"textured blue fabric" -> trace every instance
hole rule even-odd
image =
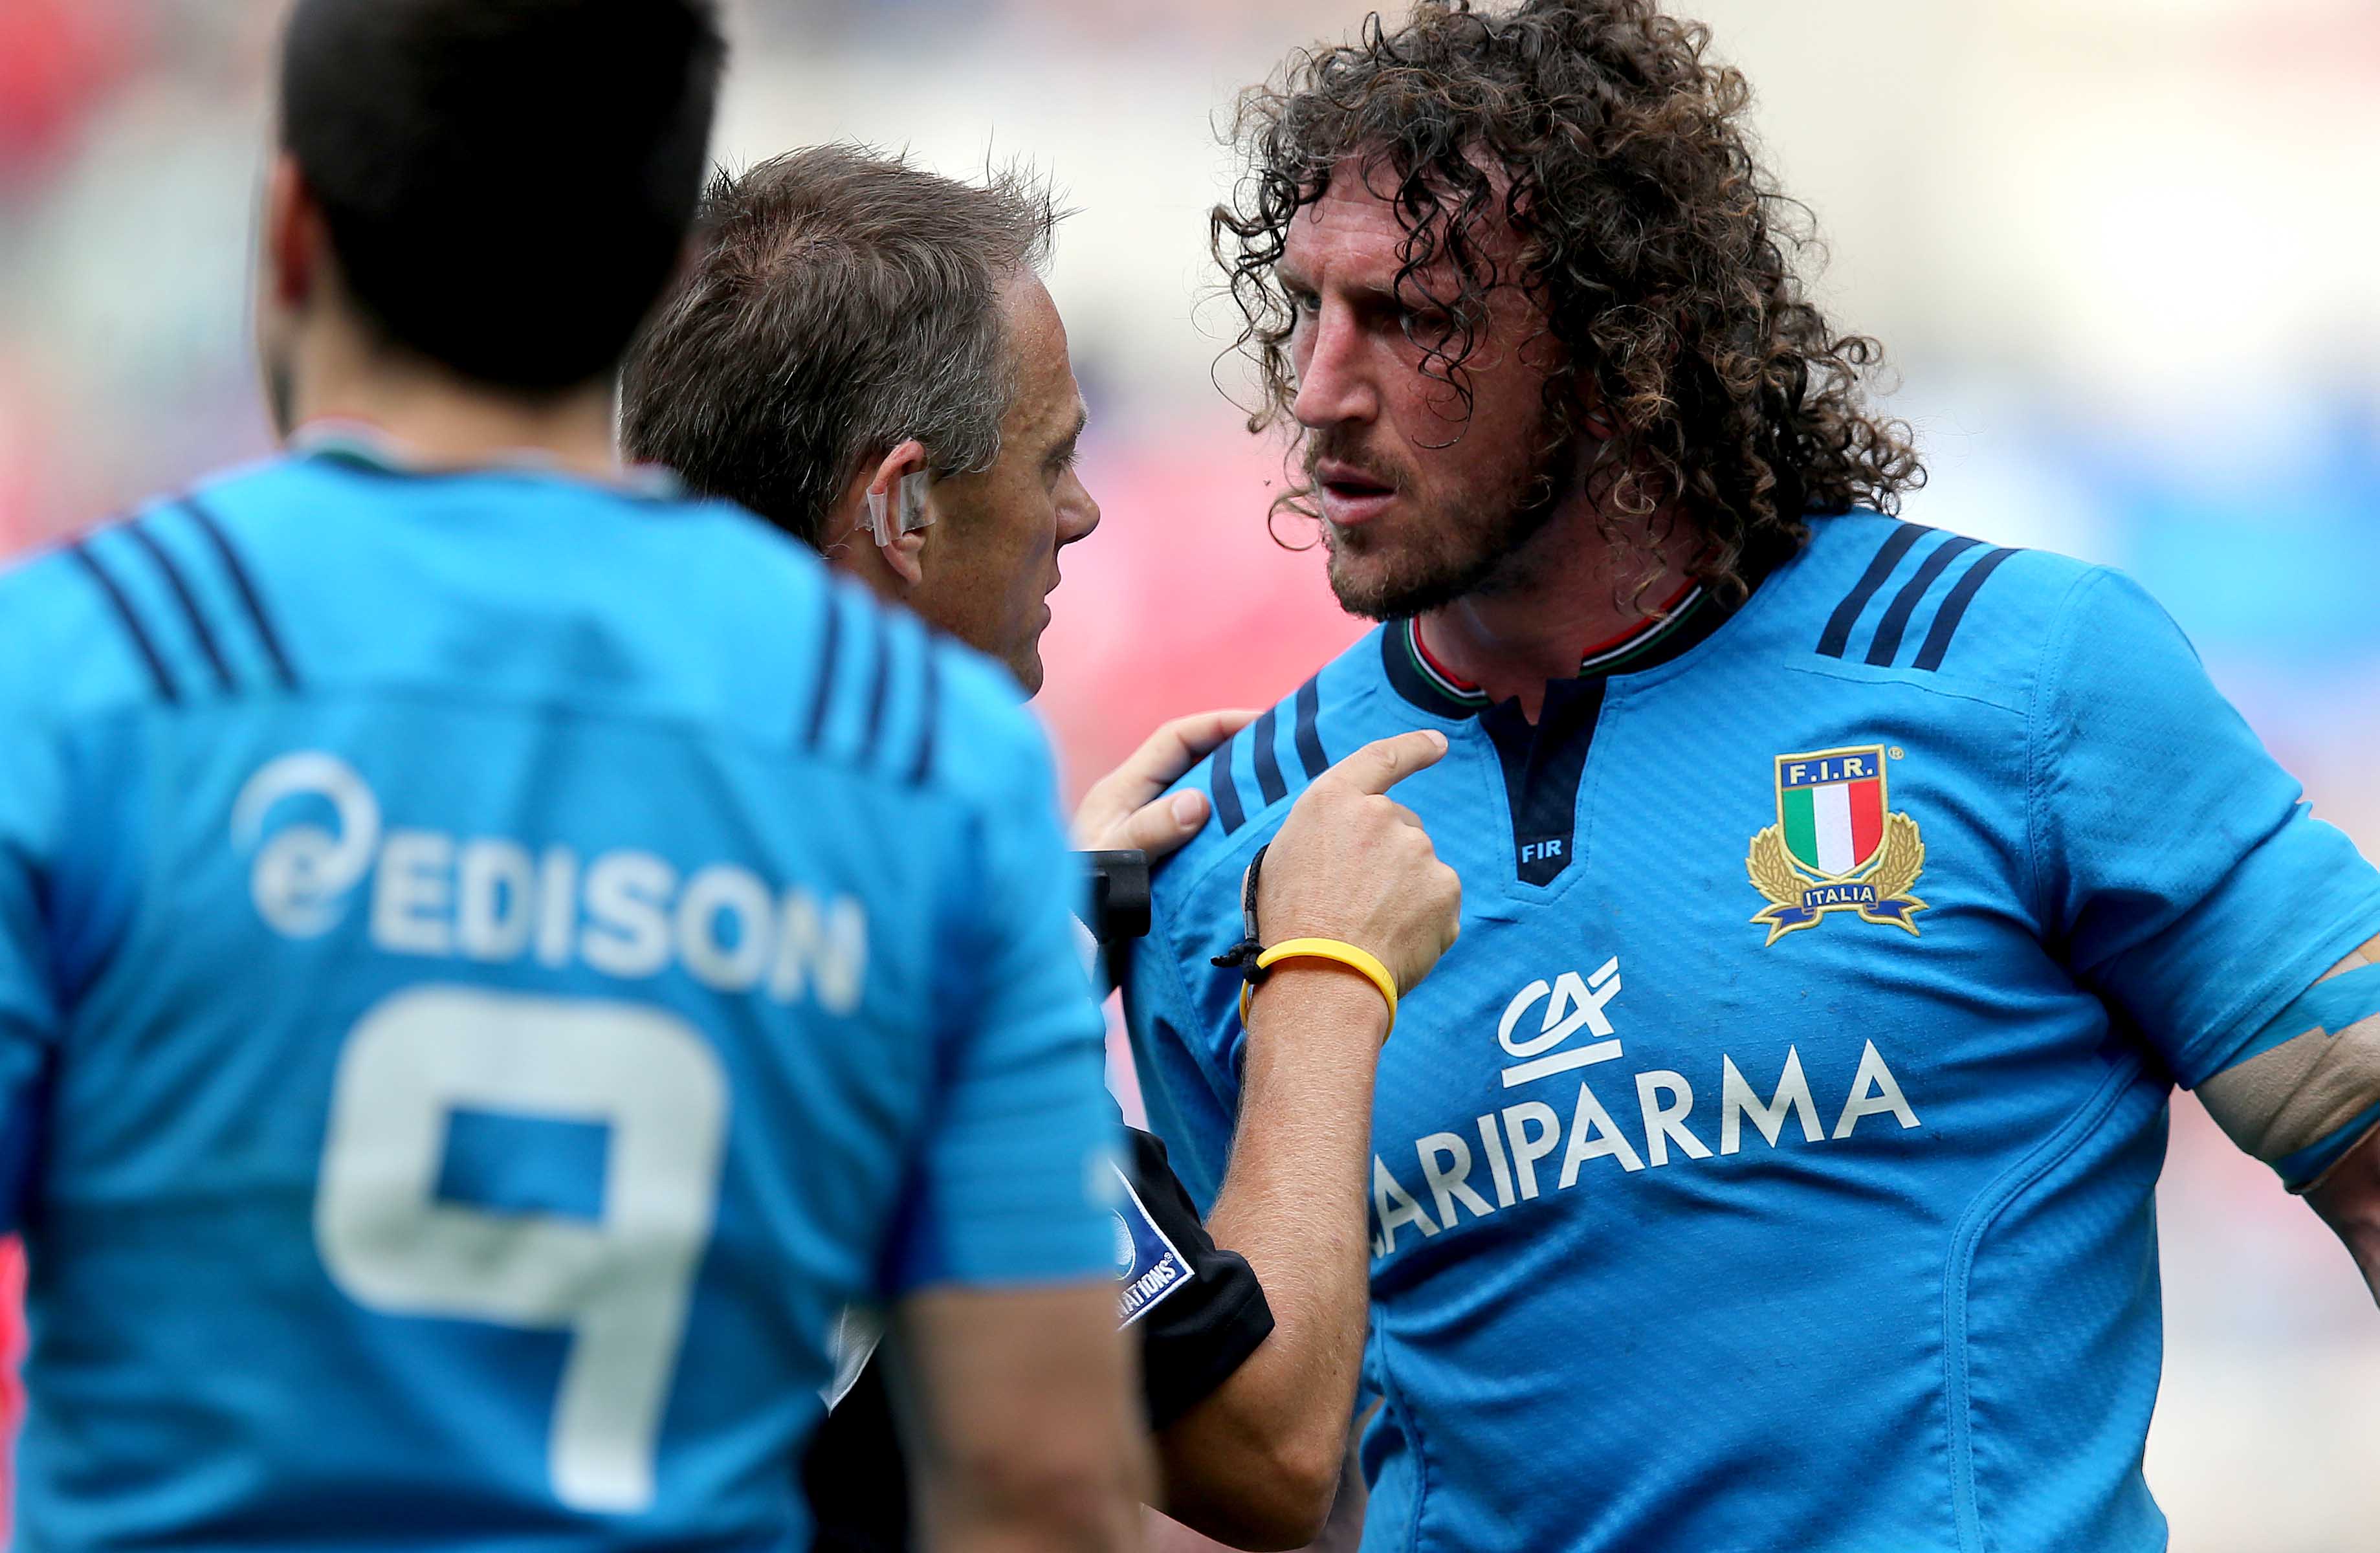
[[[2322,981],[2282,1010],[2261,1029],[2216,1062],[2215,1072],[2228,1069],[2319,1027],[2333,1035],[2380,1013],[2380,965],[2367,964]]]
[[[1332,760],[1369,739],[1431,725],[1451,734],[1449,756],[1396,788],[1464,881],[1461,940],[1402,1006],[1377,1087],[1368,1387],[1384,1403],[1362,1450],[1373,1490],[1366,1548],[1908,1553],[2162,1548],[2166,1529],[2140,1473],[2161,1351],[2153,1203],[2174,1077],[2197,1083],[2380,925],[2380,880],[2342,833],[2313,817],[2158,609],[2121,576],[1858,514],[1814,521],[1814,540],[1713,633],[1668,662],[1610,678],[1591,729],[1564,863],[1544,885],[1544,840],[1516,837],[1506,773],[1560,764],[1499,755],[1514,723],[1414,691],[1398,626],[1374,633],[1318,674],[1317,733]],[[1247,735],[1191,781],[1229,787],[1243,820],[1213,826],[1156,877],[1154,939],[1131,969],[1125,1001],[1150,1117],[1195,1194],[1210,1200],[1227,1161],[1243,1049],[1235,975],[1207,963],[1239,936],[1238,881],[1305,782],[1267,801]],[[1884,855],[1829,884],[1781,864],[1780,758],[1851,751],[1881,770],[1902,880]],[[1271,761],[1296,773],[1280,717]]]
[[[602,1122],[558,1116],[530,1116],[457,1107],[449,1112],[439,1176],[431,1194],[435,1200],[503,1212],[555,1214],[599,1223],[602,1218],[612,1130]]]
[[[830,1321],[844,1304],[946,1281],[1005,1284],[1111,1278],[1112,1230],[1092,1168],[1115,1144],[1046,747],[1002,671],[873,604],[747,514],[519,470],[420,477],[325,453],[237,473],[0,578],[0,1092],[7,1101],[8,1207],[30,1248],[30,1416],[20,1453],[18,1547],[803,1547],[808,1535],[792,1466],[820,1412]]]

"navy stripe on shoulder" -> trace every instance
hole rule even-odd
[[[1842,658],[1851,634],[1862,612],[1918,540],[1934,529],[1920,525],[1903,525],[1888,536],[1850,593],[1840,601],[1825,628],[1816,649],[1821,655]]]
[[[866,720],[857,758],[865,764],[873,761],[883,725],[886,704],[890,695],[892,663],[896,645],[889,611],[880,608],[872,612],[874,622],[874,655]]]
[[[280,638],[248,571],[229,540],[210,512],[194,497],[183,497],[178,504],[212,545],[285,690],[298,688],[298,680]]]
[[[832,706],[840,646],[842,609],[838,589],[830,583],[820,590],[822,634],[816,668],[817,690],[808,719],[805,743],[813,750],[820,746]]]
[[[1294,739],[1301,763],[1309,781],[1319,777],[1328,769],[1329,759],[1318,734],[1318,675],[1308,679],[1296,693],[1294,703]]]
[[[931,776],[937,743],[940,693],[940,673],[936,643],[929,635],[921,656],[921,673],[919,689],[918,744],[907,779],[912,785],[924,785]]]
[[[1938,671],[1960,625],[1973,601],[1994,572],[2020,551],[2012,548],[1995,549],[1973,563],[1956,583],[1938,610],[1913,665],[1918,671]]]
[[[1231,770],[1232,752],[1238,736],[1235,733],[1220,745],[1209,760],[1209,785],[1216,816],[1226,835],[1233,832],[1245,822],[1245,813]]]
[[[180,570],[162,544],[145,527],[145,519],[137,519],[126,527],[125,532],[143,549],[173,594],[220,686],[226,691],[234,689],[234,679],[207,621]]]
[[[1877,628],[1865,661],[1871,666],[1888,666],[1894,661],[1904,638],[1910,619],[1929,589],[1956,557],[1982,542],[1965,536],[1949,536],[1935,547],[1894,599]]]
[[[1287,788],[1279,762],[1276,746],[1276,709],[1269,708],[1257,720],[1252,731],[1255,770],[1262,805],[1269,806],[1286,796]]]
[[[85,542],[79,540],[68,545],[68,552],[94,581],[131,638],[138,652],[145,663],[161,696],[168,703],[179,703],[179,692],[164,662],[121,588],[91,552]]]

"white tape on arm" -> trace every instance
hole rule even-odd
[[[2380,1122],[2380,965],[2361,953],[2338,966],[2284,1011],[2248,1048],[2250,1055],[2199,1085],[2197,1092],[2209,1112],[2242,1149],[2274,1167],[2292,1192],[2307,1191]]]

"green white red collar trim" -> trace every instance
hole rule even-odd
[[[1592,648],[1581,659],[1580,676],[1620,673],[1641,662],[1681,634],[1688,621],[1701,614],[1707,592],[1699,583],[1690,583],[1657,617]],[[1473,711],[1487,707],[1489,699],[1477,685],[1455,674],[1430,653],[1421,635],[1417,617],[1409,617],[1390,628],[1401,639],[1413,669],[1424,684],[1448,700]]]

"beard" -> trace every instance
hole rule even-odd
[[[1480,497],[1431,499],[1408,477],[1394,481],[1403,509],[1387,522],[1342,530],[1326,520],[1321,525],[1330,586],[1342,609],[1359,617],[1386,622],[1427,613],[1469,596],[1502,591],[1519,583],[1524,548],[1549,522],[1576,482],[1579,439],[1568,438]],[[1319,443],[1308,449],[1309,481],[1314,463],[1339,454]],[[1532,434],[1528,446],[1547,447],[1544,426]]]

